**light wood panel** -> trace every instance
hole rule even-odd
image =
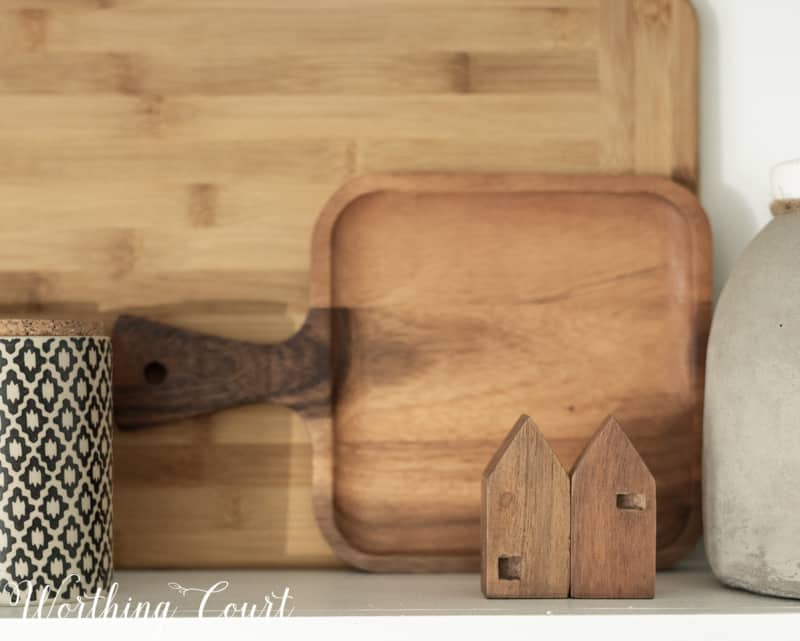
[[[377,171],[422,170],[601,172],[652,172],[693,185],[696,177],[696,26],[685,0],[310,0],[302,3],[274,0],[11,0],[0,6],[0,242],[0,307],[5,315],[102,315],[109,324],[122,311],[134,311],[194,329],[259,342],[281,341],[300,325],[308,304],[311,227],[325,199],[350,176]],[[158,532],[174,530],[180,520],[169,502],[133,500],[141,484],[126,472],[139,447],[157,448],[164,435],[157,430],[118,438],[115,525],[122,544],[118,549],[117,565],[270,565],[334,563],[333,554],[311,523],[310,479],[300,485],[277,450],[264,447],[256,434],[260,429],[288,442],[309,442],[304,428],[286,410],[264,407],[225,413],[211,420],[218,437],[252,444],[270,472],[257,488],[265,499],[247,501],[264,523],[274,516],[274,528],[227,529],[224,536],[193,536],[188,544]],[[207,478],[180,495],[198,504],[195,531],[221,532],[212,503],[202,512],[206,494],[226,485],[226,469],[207,466]],[[169,435],[183,438],[186,456],[217,446],[191,422],[170,427]],[[177,472],[154,466],[162,490],[181,485]],[[284,519],[287,510],[303,519]]]

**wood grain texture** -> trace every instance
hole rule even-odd
[[[571,596],[575,598],[653,598],[655,589],[656,555],[656,482],[646,465],[616,419],[610,416],[593,437],[571,471]]]
[[[290,342],[268,350],[274,354],[302,356],[299,368],[282,356],[287,373],[282,377],[260,346],[229,343],[136,321],[128,349],[118,350],[115,367],[124,381],[142,380],[142,365],[162,351],[172,373],[164,400],[142,383],[123,390],[116,402],[119,417],[138,416],[137,423],[173,419],[176,399],[182,416],[268,398],[272,391],[259,380],[289,380],[297,393],[288,399],[308,422],[313,444],[314,506],[324,534],[341,558],[361,568],[389,571],[452,571],[478,568],[481,469],[504,435],[496,422],[518,407],[534,407],[548,419],[544,433],[562,462],[571,465],[608,407],[625,418],[635,441],[659,480],[662,493],[659,548],[664,566],[690,549],[699,533],[692,515],[699,507],[699,480],[697,476],[704,353],[711,280],[708,223],[694,196],[673,182],[646,177],[563,177],[516,174],[394,174],[354,179],[331,198],[314,229],[310,321],[319,318],[312,353],[321,353],[322,324],[331,322],[331,411],[319,411],[317,371]],[[193,401],[205,382],[187,366],[210,372],[219,389]],[[257,379],[255,395],[249,382],[236,383],[244,370]],[[130,359],[145,339],[144,358]],[[619,360],[627,363],[623,376],[615,370]],[[319,310],[337,310],[327,319]]]
[[[6,0],[0,10],[0,174],[0,244],[0,314],[9,317],[103,318],[108,329],[119,314],[139,314],[195,331],[262,344],[281,342],[300,328],[308,310],[311,229],[325,199],[350,176],[380,171],[651,172],[696,184],[696,28],[689,1],[672,0],[656,21],[646,7],[665,5],[659,0],[310,0],[302,5],[283,0]],[[115,436],[115,522],[117,566],[318,566],[337,562],[313,521],[311,509],[311,441],[301,420],[283,407],[260,405],[173,423],[164,429]],[[230,461],[229,444],[249,444],[248,453],[261,458],[265,477],[237,490],[229,481],[231,470],[207,465],[204,477],[187,480],[188,462],[216,453]],[[219,505],[241,506],[242,519],[220,520]],[[178,462],[171,466],[157,455],[166,440]],[[669,108],[636,107],[669,95]],[[644,144],[662,147],[650,162]],[[192,529],[184,541],[175,533],[186,523]]]
[[[115,323],[113,337],[115,349],[114,385],[116,424],[122,428],[179,420],[251,403],[280,403],[306,416],[330,415],[332,386],[331,339],[332,327],[338,330],[337,344],[346,343],[347,325],[346,314],[327,309],[312,309],[300,330],[285,342],[269,346],[254,345],[183,330],[135,317],[123,316]]]
[[[692,548],[699,532],[699,464],[704,354],[710,295],[710,234],[706,218],[690,193],[669,182],[657,179],[523,176],[399,176],[356,180],[333,197],[322,214],[314,233],[311,305],[351,309],[350,360],[347,379],[339,387],[329,443],[336,482],[319,490],[317,505],[331,511],[320,520],[335,524],[340,556],[366,568],[405,569],[406,555],[428,555],[427,569],[475,568],[471,550],[478,538],[478,479],[481,466],[505,435],[496,426],[516,408],[535,407],[543,417],[545,435],[564,465],[571,465],[608,408],[625,421],[635,442],[660,484],[659,561],[663,567]],[[617,371],[617,362],[626,362],[624,375]]]
[[[490,598],[566,598],[569,594],[570,570],[570,486],[569,477],[542,434],[530,418],[522,415],[485,468],[482,479],[481,543],[481,579],[483,594]]]

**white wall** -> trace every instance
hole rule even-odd
[[[772,165],[800,155],[800,0],[693,0],[699,17],[701,46],[700,195],[713,227],[715,252],[715,288],[717,293],[725,281],[735,260],[752,237],[771,217],[768,208],[770,197],[769,171]]]

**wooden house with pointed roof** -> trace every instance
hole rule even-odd
[[[538,428],[528,416],[522,415],[485,468],[482,480],[482,512],[481,529],[482,551],[482,589],[485,596],[492,598],[566,598],[569,593],[570,571],[570,485],[568,475]]]
[[[609,417],[593,437],[574,466],[571,475],[571,596],[578,598],[652,598],[654,594],[656,559],[656,487],[654,478],[620,425],[613,417]]]

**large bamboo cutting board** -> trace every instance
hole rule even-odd
[[[311,228],[326,198],[352,175],[389,170],[450,170],[594,173],[638,172],[670,176],[692,187],[696,177],[696,26],[690,6],[683,0],[378,0],[235,0],[10,0],[0,12],[3,54],[0,60],[0,308],[5,315],[88,316],[101,312],[110,324],[121,312],[133,312],[191,329],[262,343],[282,340],[300,325],[308,305]],[[322,565],[336,562],[315,523],[311,507],[310,445],[302,420],[281,407],[251,406],[144,432],[115,435],[115,525],[117,566]]]

